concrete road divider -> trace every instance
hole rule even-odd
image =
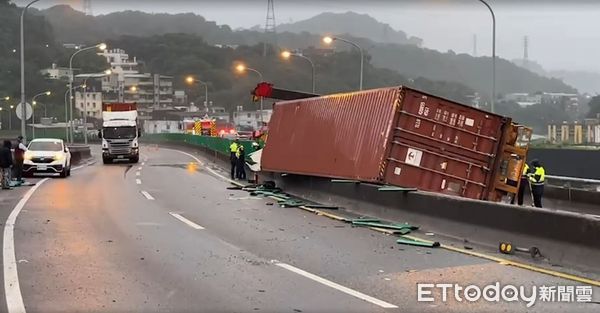
[[[84,145],[72,144],[67,146],[71,154],[71,163],[73,164],[77,164],[91,157],[91,150],[89,145]]]

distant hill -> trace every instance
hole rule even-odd
[[[600,94],[600,73],[595,72],[581,71],[556,70],[554,71],[549,71],[549,75],[562,79],[565,82],[578,88],[579,91],[588,93],[593,94]]]
[[[352,40],[356,41],[363,47],[369,47],[368,52],[372,64],[380,68],[392,69],[407,77],[414,79],[422,77],[435,81],[457,82],[465,85],[485,96],[490,97],[490,59],[485,57],[476,58],[465,54],[444,53],[419,47],[421,39],[408,36],[403,32],[392,29],[389,25],[381,23],[369,16],[350,12],[340,14],[324,13],[307,20],[278,26],[277,43],[281,49],[304,49],[312,46],[322,47],[321,38],[324,31],[335,35],[342,34]],[[265,40],[263,31],[245,30],[232,30],[228,25],[220,25],[195,14],[153,14],[136,11],[127,11],[95,16],[88,16],[65,5],[60,5],[38,12],[46,17],[53,30],[58,42],[81,42],[90,44],[126,36],[146,37],[174,33],[184,33],[201,37],[207,44],[246,45],[255,45]],[[504,59],[498,59],[497,84],[497,93],[549,91],[564,92],[573,92],[576,90],[559,80],[538,75],[522,68]],[[352,51],[348,45],[334,45],[336,51]],[[385,43],[383,42],[399,42],[403,43]]]
[[[375,66],[384,67],[395,70],[408,77],[423,77],[434,80],[455,81],[466,85],[487,95],[490,95],[492,63],[490,57],[475,57],[465,54],[457,54],[451,51],[444,53],[435,50],[420,48],[408,45],[388,45],[376,45],[369,51]],[[501,94],[517,92],[535,92],[539,91],[556,92],[576,92],[577,90],[559,79],[542,76],[516,65],[508,60],[498,58],[496,62],[497,70],[497,93]]]
[[[384,43],[388,43],[409,44],[419,46],[422,44],[422,39],[415,37],[408,37],[405,32],[393,29],[389,24],[382,23],[367,14],[359,14],[354,12],[338,13],[325,12],[308,19],[292,23],[278,25],[276,30],[296,33],[307,32],[317,34],[349,34],[355,37],[367,38],[375,42]]]

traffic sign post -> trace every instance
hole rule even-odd
[[[33,109],[30,103],[26,103],[25,112],[26,110],[26,116],[25,120],[29,120],[32,117],[33,113]],[[22,119],[22,103],[19,103],[16,108],[16,115],[21,121]]]

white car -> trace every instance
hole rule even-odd
[[[59,174],[60,177],[66,177],[70,175],[71,165],[71,155],[69,150],[61,139],[43,139],[35,139],[30,142],[24,156],[23,173],[32,176],[36,173],[42,173]]]

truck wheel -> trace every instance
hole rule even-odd
[[[103,157],[103,164],[111,164],[112,162],[112,160],[108,158]]]

